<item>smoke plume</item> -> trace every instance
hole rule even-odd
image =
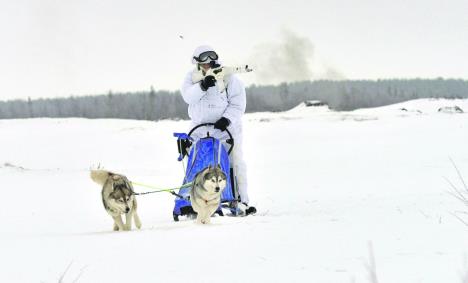
[[[309,38],[300,36],[289,30],[281,30],[279,41],[275,42],[264,43],[256,46],[252,55],[249,61],[254,67],[256,79],[256,83],[261,84],[274,84],[282,82],[289,82],[310,80],[317,79],[341,79],[344,77],[336,69],[328,67],[323,71],[319,71],[313,67],[317,65],[316,58],[314,58],[314,45]]]

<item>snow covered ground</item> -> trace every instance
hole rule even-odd
[[[186,131],[189,121],[163,121],[157,122],[118,120],[58,119],[0,120],[0,190],[2,198],[0,212],[3,223],[0,227],[0,282],[58,282],[63,273],[65,282],[116,282],[370,282],[371,245],[379,282],[468,282],[468,228],[451,214],[468,209],[446,192],[450,190],[445,177],[461,188],[461,183],[449,159],[451,157],[468,182],[468,114],[437,113],[439,107],[457,105],[468,112],[468,100],[416,100],[390,106],[346,112],[333,112],[324,107],[299,107],[284,113],[258,113],[245,115],[245,156],[248,166],[252,204],[259,209],[258,215],[244,218],[215,217],[210,225],[202,226],[189,221],[175,223],[172,219],[173,197],[165,193],[140,196],[138,200],[143,229],[139,231],[113,232],[111,219],[103,209],[98,186],[90,180],[88,168],[99,163],[107,169],[126,174],[131,180],[161,187],[172,187],[180,184],[183,174],[172,133]]]

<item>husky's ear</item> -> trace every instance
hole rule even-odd
[[[211,179],[212,175],[212,171],[211,173],[213,167],[210,165],[201,172],[202,174],[202,176],[204,180],[208,180]]]
[[[128,187],[124,187],[123,190],[126,196],[127,195],[132,195],[132,190]]]
[[[208,168],[209,167],[205,168],[200,171],[195,175],[194,180],[201,176],[206,172],[208,172]]]
[[[220,169],[221,171],[222,169],[220,163],[219,165],[218,163],[216,167]]]

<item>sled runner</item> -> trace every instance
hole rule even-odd
[[[221,141],[213,137],[209,136],[209,131],[206,137],[200,138],[197,142],[193,144],[193,139],[191,135],[199,128],[209,126],[214,126],[214,123],[204,123],[193,128],[188,134],[182,133],[173,133],[177,140],[179,155],[178,160],[182,162],[187,155],[187,163],[183,185],[192,182],[197,174],[209,166],[220,166],[227,178],[226,186],[221,195],[221,203],[230,205],[235,208],[239,196],[233,170],[230,166],[229,156],[234,146],[234,140],[231,133],[227,130],[229,137],[225,142],[231,147],[227,150]],[[186,216],[193,219],[196,214],[191,205],[189,197],[190,187],[180,189],[175,200],[175,205],[173,211],[173,217],[174,221],[179,221],[179,216]],[[223,216],[223,213],[220,206],[216,213]],[[189,152],[186,151],[189,147]]]

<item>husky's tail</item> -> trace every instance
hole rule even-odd
[[[112,173],[108,171],[104,170],[91,170],[90,172],[90,176],[93,181],[102,186],[104,185],[108,178]]]

